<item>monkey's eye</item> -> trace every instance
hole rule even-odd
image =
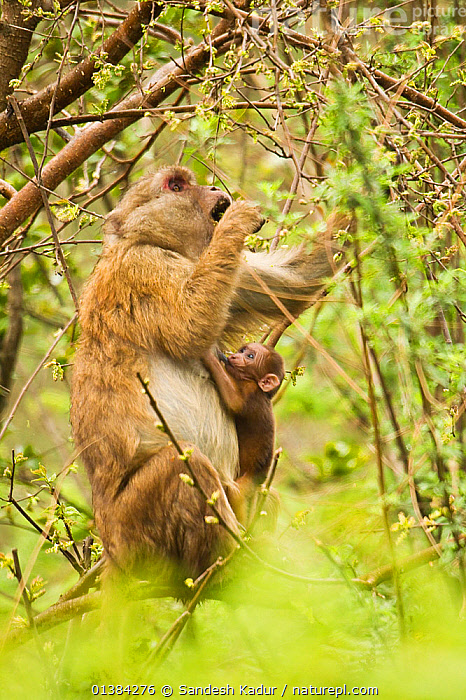
[[[175,180],[170,180],[168,184],[168,187],[171,191],[176,192],[181,192],[184,188],[183,183],[179,181]]]
[[[251,359],[254,359],[254,353],[248,353],[247,357]]]

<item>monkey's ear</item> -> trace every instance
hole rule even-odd
[[[260,387],[263,392],[268,393],[276,389],[280,386],[280,381],[277,375],[272,373],[268,373],[261,378],[258,382],[258,386]]]

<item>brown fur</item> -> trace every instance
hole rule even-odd
[[[282,357],[274,350],[258,343],[249,343],[226,359],[224,366],[211,351],[204,359],[225,404],[234,415],[239,447],[239,458],[240,476],[249,476],[257,482],[264,479],[272,459],[275,437],[275,424],[272,407],[271,399],[280,386],[284,376],[284,366]]]
[[[263,220],[256,206],[247,202],[233,202],[217,225],[211,215],[229,204],[229,198],[219,189],[197,185],[192,174],[186,168],[171,167],[138,181],[106,220],[104,251],[82,294],[80,312],[81,338],[73,373],[71,418],[75,443],[86,466],[92,488],[96,521],[110,560],[126,569],[161,558],[183,564],[183,573],[198,574],[232,543],[219,526],[206,523],[204,517],[210,510],[196,491],[181,481],[178,474],[187,470],[162,431],[135,374],[149,378],[149,387],[173,433],[186,446],[196,446],[190,461],[207,493],[220,492],[217,506],[232,529],[238,526],[225,491],[235,492],[234,480],[238,475],[238,444],[233,418],[226,410],[200,358],[213,345],[264,319],[280,319],[280,313],[250,276],[241,255],[244,237],[258,230]],[[326,244],[320,245],[312,256],[300,250],[250,256],[250,264],[295,315],[309,305],[324,276],[331,273],[331,259]]]
[[[224,403],[234,416],[239,448],[239,461],[240,475],[236,482],[238,489],[237,494],[229,494],[232,506],[240,522],[246,525],[254,511],[254,499],[257,486],[264,481],[272,461],[275,439],[275,423],[271,400],[280,387],[284,377],[284,365],[282,357],[273,349],[258,343],[249,343],[227,358],[220,353],[224,366],[213,351],[209,351],[203,359],[215,382]],[[263,513],[270,513],[267,518],[267,529],[274,530],[278,512],[278,495],[273,489],[268,495]]]

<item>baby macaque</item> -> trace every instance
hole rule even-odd
[[[275,436],[275,424],[271,400],[278,390],[284,378],[284,365],[282,357],[274,350],[258,343],[250,343],[228,357],[219,352],[219,358],[211,350],[203,359],[215,382],[220,395],[227,407],[234,415],[239,447],[239,455],[240,477],[237,481],[241,494],[245,495],[252,485],[263,480],[272,461]],[[236,512],[239,518],[245,514]]]

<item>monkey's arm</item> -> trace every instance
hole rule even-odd
[[[228,309],[236,286],[241,265],[241,255],[245,237],[259,229],[263,222],[263,218],[256,205],[242,200],[231,205],[215,228],[211,241],[200,257],[180,291],[180,303],[175,306],[173,315],[165,331],[161,333],[161,340],[168,339],[167,350],[172,354],[177,353],[178,357],[199,356],[215,343],[223,331],[228,315]],[[172,331],[176,330],[176,344],[171,343],[169,339]],[[173,329],[173,318],[178,318],[182,322]],[[179,314],[180,308],[184,313],[184,319]]]
[[[250,202],[236,202],[229,208],[215,228],[210,242],[197,260],[190,259],[161,245],[135,244],[130,240],[117,248],[109,248],[104,254],[83,294],[81,308],[81,323],[97,338],[102,336],[102,328],[106,327],[110,333],[130,344],[137,342],[139,346],[151,352],[156,348],[174,359],[198,358],[218,341],[227,320],[229,306],[238,280],[244,237],[259,228],[263,219],[257,207]]]
[[[208,351],[201,358],[204,364],[209,371],[226,406],[235,414],[241,413],[244,407],[244,399],[236,384],[227,372],[221,362],[212,351]]]

